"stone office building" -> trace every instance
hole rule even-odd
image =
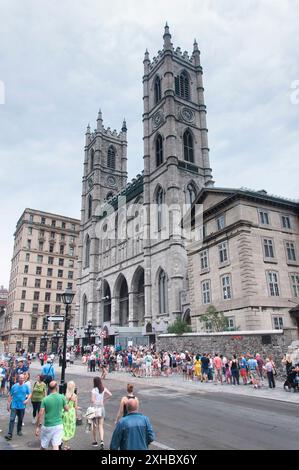
[[[295,334],[299,326],[298,310],[295,306],[299,304],[299,202],[269,195],[266,191],[255,191],[243,189],[203,188],[195,201],[203,211],[203,219],[199,218],[194,223],[194,231],[203,235],[200,239],[189,244],[188,249],[191,312],[193,331],[209,331],[210,325],[206,325],[200,321],[201,315],[205,313],[208,306],[212,304],[228,318],[230,329],[249,330],[258,330],[293,329]]]
[[[23,349],[30,352],[38,352],[42,350],[56,350],[59,340],[55,335],[58,328],[62,331],[64,323],[51,323],[47,322],[47,316],[64,314],[64,306],[61,300],[61,295],[67,287],[76,292],[78,248],[79,220],[31,209],[25,209],[17,224],[14,236],[14,248],[12,260],[8,300],[4,328],[2,336],[7,351],[14,352]],[[49,336],[48,340],[44,339],[45,333]],[[74,316],[75,307],[72,306]]]
[[[147,342],[151,334],[166,331],[167,327],[178,316],[190,314],[188,296],[187,254],[183,237],[173,228],[164,236],[168,223],[165,207],[193,202],[197,193],[205,186],[213,184],[209,159],[205,102],[199,49],[195,40],[192,55],[173,47],[169,27],[165,25],[163,48],[151,62],[147,50],[144,59],[143,94],[144,110],[143,114],[144,140],[143,172],[127,184],[127,130],[125,121],[119,133],[103,126],[102,112],[98,114],[96,129],[92,132],[87,127],[83,180],[78,293],[79,307],[77,322],[78,331],[83,341],[84,335],[83,330],[89,320],[102,329],[107,343],[119,342],[125,346],[130,339],[143,344]],[[113,224],[107,215],[111,208],[118,211]],[[120,206],[120,199],[127,204],[127,211],[123,212]],[[172,213],[172,217],[180,224],[180,214]]]

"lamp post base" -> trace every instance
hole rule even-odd
[[[60,383],[59,386],[59,393],[61,394],[65,394],[66,392],[67,387],[67,383]]]

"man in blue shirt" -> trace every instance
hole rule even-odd
[[[24,382],[24,375],[20,374],[18,378],[18,383],[14,384],[10,391],[7,404],[7,411],[10,411],[10,416],[9,429],[7,435],[4,437],[8,440],[12,440],[13,431],[16,417],[18,417],[17,430],[17,434],[22,437],[22,426],[25,410],[26,405],[31,397],[30,391],[28,386]]]
[[[154,440],[155,436],[149,418],[138,412],[138,400],[134,399],[129,399],[127,404],[128,414],[119,421],[113,433],[110,446],[110,450],[147,450],[150,443]]]
[[[45,377],[45,383],[49,384],[51,381],[55,379],[55,370],[51,359],[48,359],[46,364],[42,367],[41,374],[42,375]]]
[[[23,362],[22,360],[18,362],[16,369],[16,374],[18,375],[23,374],[29,370],[29,369],[28,365],[24,364],[24,360]]]

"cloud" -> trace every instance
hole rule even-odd
[[[150,1],[84,0],[80,2],[51,0],[25,0],[1,0],[0,39],[2,54],[0,61],[0,81],[5,85],[5,104],[0,106],[0,179],[2,228],[0,238],[0,283],[8,285],[15,224],[26,206],[76,217],[80,216],[84,134],[88,122],[95,128],[98,109],[102,108],[105,125],[119,130],[125,115],[128,126],[128,167],[130,178],[143,169],[142,113],[142,94],[143,54],[147,47],[152,58],[162,47],[163,25],[168,20],[174,45],[190,51],[195,36],[199,43],[204,76],[211,164],[216,184],[220,186],[247,186],[297,198],[298,152],[298,104],[291,104],[291,83],[299,79],[298,50],[298,35],[299,13],[296,0],[250,0],[217,2],[212,0],[185,0],[183,9],[180,0],[165,0],[159,3]]]

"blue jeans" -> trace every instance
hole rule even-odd
[[[17,430],[18,433],[22,431],[22,424],[25,412],[25,408],[23,409],[19,409],[11,408],[9,425],[9,429],[8,434],[12,436],[13,434],[14,426],[16,417],[18,417]]]
[[[231,369],[232,376],[233,380],[233,384],[236,385],[236,382],[239,386],[239,370],[237,369]]]

